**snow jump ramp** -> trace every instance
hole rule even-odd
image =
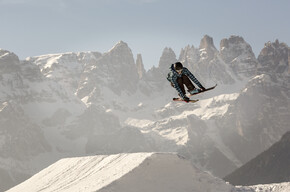
[[[125,192],[212,192],[229,192],[233,187],[222,180],[200,170],[195,167],[188,161],[174,153],[125,153],[113,155],[103,155],[83,157],[62,159],[36,174],[24,182],[7,191],[8,192],[50,192],[54,191],[61,192]]]

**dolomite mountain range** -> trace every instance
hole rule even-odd
[[[189,160],[196,167],[221,178],[227,175],[279,141],[283,134],[290,130],[290,83],[289,72],[290,50],[287,44],[278,41],[266,43],[257,58],[248,43],[241,36],[233,36],[221,40],[219,49],[216,48],[211,37],[204,35],[198,48],[190,44],[182,49],[178,58],[171,48],[165,48],[160,58],[159,64],[146,71],[140,53],[135,58],[129,46],[123,41],[118,42],[112,49],[105,53],[95,52],[64,53],[35,56],[20,60],[16,54],[4,49],[0,49],[0,149],[0,191],[7,189],[25,180],[49,165],[63,158],[81,156],[144,152],[175,152]],[[194,104],[173,102],[172,98],[176,96],[176,92],[166,80],[170,65],[177,61],[183,62],[205,87],[218,83],[218,87],[213,91],[196,96],[200,101]]]

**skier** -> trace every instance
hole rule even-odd
[[[170,71],[167,76],[167,80],[171,83],[171,86],[175,88],[177,90],[178,94],[185,102],[189,102],[190,99],[185,95],[186,93],[184,87],[185,84],[190,94],[194,94],[201,91],[204,91],[205,89],[201,84],[195,77],[187,68],[183,67],[182,63],[178,62],[175,62],[177,63],[171,65],[170,70]],[[196,88],[190,80],[191,79],[200,89]]]

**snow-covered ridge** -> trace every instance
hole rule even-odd
[[[229,192],[234,188],[222,180],[214,177],[207,173],[201,171],[191,165],[190,162],[175,154],[171,153],[137,153],[125,154],[121,154],[102,156],[104,155],[63,159],[50,166],[19,185],[6,192],[22,192],[26,191],[33,192],[39,191],[46,192],[56,191],[69,192],[108,191],[113,192],[131,192],[135,191],[142,192],[158,192],[162,191],[171,192],[203,191],[212,192]]]
[[[168,140],[174,141],[178,145],[186,145],[189,139],[189,134],[188,130],[194,129],[194,127],[198,126],[201,120],[208,120],[215,119],[223,116],[228,110],[229,105],[233,101],[238,97],[239,93],[235,93],[231,94],[225,94],[210,98],[201,100],[193,105],[189,105],[175,102],[171,102],[164,107],[156,111],[156,114],[165,118],[161,118],[157,121],[141,120],[130,118],[124,123],[139,128],[143,133],[153,132]],[[191,125],[187,122],[191,120],[195,121],[195,124]]]

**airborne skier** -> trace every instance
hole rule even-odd
[[[185,102],[189,102],[190,100],[186,95],[186,94],[184,86],[185,84],[187,88],[189,93],[192,95],[205,90],[205,89],[201,84],[195,77],[187,68],[183,67],[182,63],[178,62],[175,62],[177,63],[171,65],[170,70],[170,71],[167,76],[167,80],[171,83],[171,86],[175,88],[177,90],[178,94]],[[191,80],[201,89],[196,88],[190,80]]]

